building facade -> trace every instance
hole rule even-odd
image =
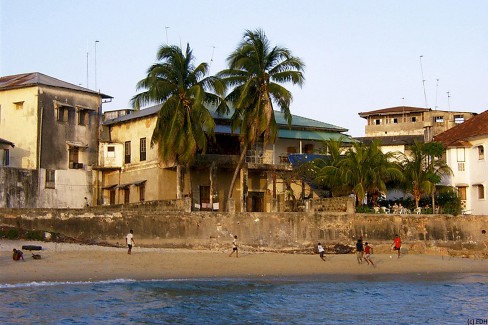
[[[150,141],[155,126],[160,105],[151,107],[122,116],[104,122],[104,135],[100,145],[96,179],[99,199],[102,204],[117,204],[156,200],[176,200],[176,170],[174,165],[161,162],[158,156],[157,145],[151,146]],[[246,151],[246,159],[233,190],[234,206],[237,211],[262,211],[285,210],[286,201],[299,199],[305,196],[312,196],[313,192],[309,186],[292,180],[288,176],[293,170],[288,158],[288,154],[302,154],[313,153],[321,149],[324,140],[341,138],[347,129],[294,115],[292,125],[289,129],[282,114],[275,111],[276,120],[279,127],[277,142],[264,146],[260,141]],[[207,153],[197,155],[191,167],[186,171],[183,183],[184,195],[191,199],[194,210],[213,210],[224,211],[232,177],[240,155],[242,146],[239,140],[238,134],[232,132],[230,125],[230,115],[220,116],[211,111],[216,124],[215,134],[215,142],[209,142]]]
[[[53,208],[72,207],[81,207],[92,203],[93,183],[91,167],[97,163],[98,142],[101,106],[103,100],[107,100],[112,97],[56,79],[40,73],[28,73],[16,75],[0,77],[0,138],[12,144],[8,149],[8,164],[6,164],[5,149],[0,174],[3,181],[0,187],[0,207],[49,207]]]
[[[446,148],[446,162],[454,173],[444,179],[444,184],[455,187],[461,200],[463,214],[488,215],[488,203],[486,195],[486,188],[488,185],[488,160],[485,155],[485,148],[488,148],[488,110],[463,123],[434,137],[434,141],[442,143]]]

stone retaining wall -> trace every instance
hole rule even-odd
[[[365,241],[385,245],[390,242],[395,234],[399,234],[405,244],[414,247],[444,247],[464,249],[485,250],[488,239],[488,216],[415,215],[353,214],[342,212],[331,212],[249,213],[190,212],[170,207],[166,209],[156,204],[145,204],[136,206],[100,207],[81,209],[0,209],[0,224],[21,228],[59,233],[85,241],[102,242],[125,244],[124,238],[129,229],[133,229],[137,243],[144,246],[210,248],[228,247],[234,235],[238,236],[242,246],[258,250],[296,250],[309,249],[319,241],[326,245],[343,244],[352,246],[357,237],[362,236]]]

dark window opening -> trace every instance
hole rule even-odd
[[[45,184],[45,188],[50,188],[54,189],[55,187],[55,170],[47,169],[46,170],[46,175]]]
[[[125,143],[125,163],[127,164],[131,162],[131,143],[132,142],[128,141],[126,142]]]
[[[140,141],[140,161],[145,161],[146,159],[146,138],[141,138]]]

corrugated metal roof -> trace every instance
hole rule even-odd
[[[351,142],[355,141],[352,138],[348,137],[343,134],[336,132],[332,132],[313,130],[304,130],[282,129],[278,129],[278,138],[298,139],[307,140],[315,140],[319,141],[334,140],[338,140],[342,137],[343,142]]]
[[[11,142],[7,140],[0,138],[0,149],[9,149],[10,147],[13,148],[15,147],[14,143]]]
[[[296,115],[292,115],[292,123],[291,128],[293,129],[322,130],[337,132],[347,132],[348,129],[326,123],[303,117]],[[152,115],[157,114],[161,107],[161,103],[157,105],[153,106],[113,119],[104,122],[105,125],[110,125],[134,119],[146,117]],[[208,109],[218,125],[218,120],[229,121],[232,115],[232,109],[228,114],[218,115],[214,109]],[[275,119],[280,129],[287,128],[289,127],[284,117],[284,114],[278,111],[275,111]]]
[[[104,94],[82,87],[57,79],[38,72],[32,72],[34,73],[29,73],[13,75],[8,76],[0,77],[0,90],[14,89],[28,87],[38,85],[43,85],[74,90],[84,92],[100,95],[103,99],[112,98],[111,96]]]
[[[432,109],[407,106],[396,106],[398,107],[393,107],[376,110],[366,112],[362,112],[358,113],[360,117],[365,118],[369,116],[380,115],[399,114],[403,113],[422,112],[429,111]]]

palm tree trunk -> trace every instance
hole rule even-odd
[[[233,191],[234,186],[238,175],[244,161],[246,154],[248,145],[249,144],[245,143],[242,149],[241,155],[237,166],[234,173],[230,186],[227,201],[227,205],[228,207],[229,200],[232,199]]]
[[[176,188],[177,200],[178,200],[182,199],[183,193],[182,195],[181,177],[182,179],[181,174],[182,170],[181,165],[177,163],[176,166]]]

